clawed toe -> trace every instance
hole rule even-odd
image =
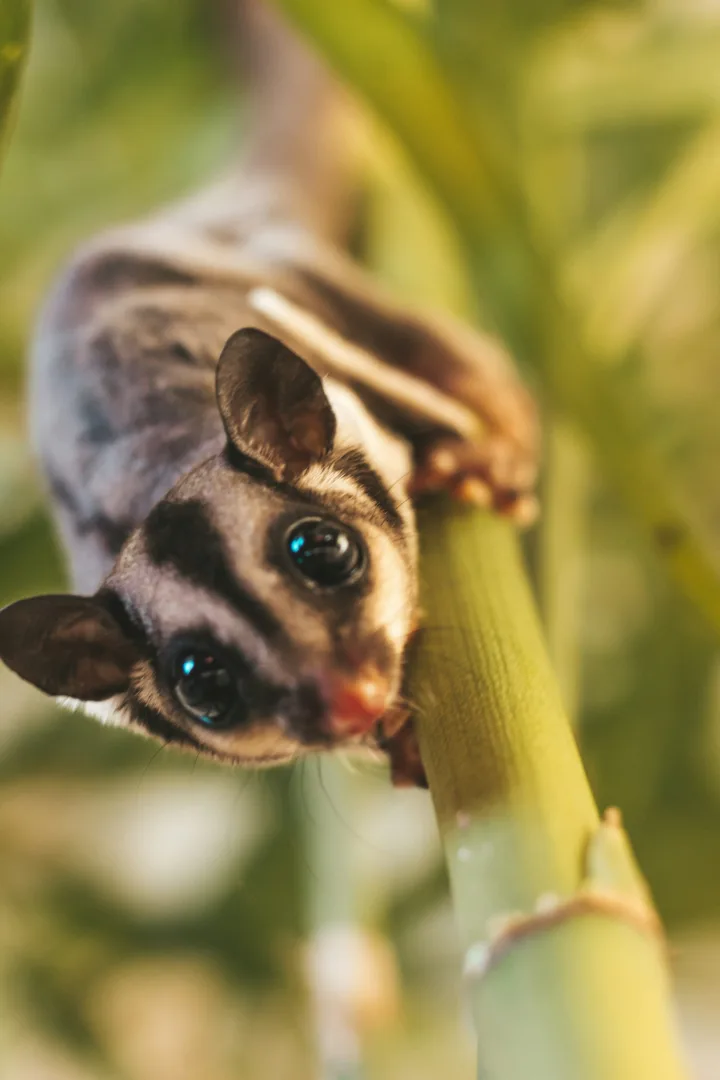
[[[492,434],[480,443],[473,443],[446,437],[429,446],[418,462],[411,489],[415,495],[446,490],[462,502],[494,510],[512,520],[520,527],[527,527],[536,520],[540,506],[533,490],[537,472],[536,461],[506,438]]]

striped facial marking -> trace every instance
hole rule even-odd
[[[122,701],[132,725],[168,741],[258,765],[364,737],[397,693],[414,592],[406,551],[407,523],[382,478],[360,450],[340,449],[331,462],[313,466],[293,485],[257,475],[256,467],[222,456],[200,468],[190,484],[181,486],[151,511],[124,566],[121,558],[116,585],[141,625],[149,644],[149,658]],[[357,713],[352,723],[334,724],[337,709]]]

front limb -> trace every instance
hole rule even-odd
[[[537,504],[533,492],[538,471],[539,429],[535,405],[506,352],[497,342],[443,315],[414,312],[389,300],[369,277],[340,253],[322,250],[307,264],[287,266],[276,285],[251,291],[249,301],[268,328],[325,370],[351,383],[389,425],[413,443],[416,470],[409,487],[414,495],[445,488],[461,499],[490,507],[524,525],[534,520]]]

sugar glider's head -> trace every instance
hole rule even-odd
[[[10,668],[51,696],[79,702],[101,718],[231,760],[260,764],[286,760],[306,751],[367,740],[400,691],[404,650],[415,620],[415,534],[403,479],[409,468],[408,449],[374,422],[351,392],[322,378],[294,353],[260,330],[241,330],[228,341],[218,364],[217,399],[227,439],[224,449],[186,474],[127,540],[111,573],[95,596],[41,596],[18,601],[0,612],[0,656]]]

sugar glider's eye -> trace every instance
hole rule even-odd
[[[221,660],[206,650],[182,651],[175,660],[173,690],[176,698],[184,710],[195,720],[210,728],[225,728],[240,722],[244,716],[243,704],[240,700],[236,681]]]
[[[330,589],[356,582],[366,567],[365,549],[356,533],[347,527],[333,521],[316,518],[308,518],[294,524],[286,535],[287,552],[294,566],[310,584]]]

